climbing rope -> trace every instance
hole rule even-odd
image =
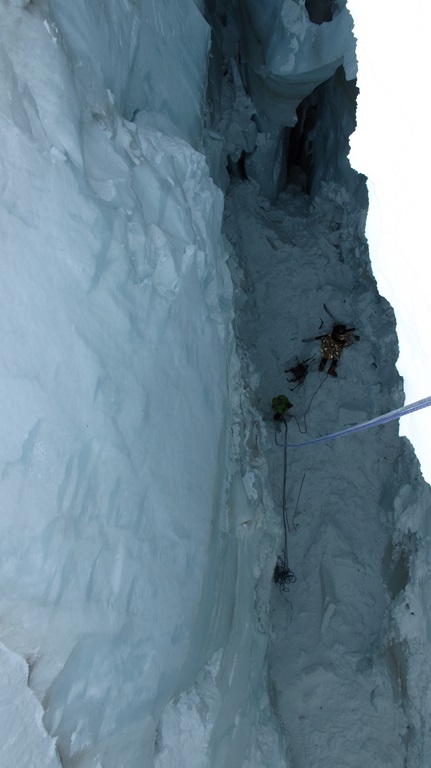
[[[303,485],[304,483],[306,473],[304,473],[302,479],[300,487],[294,512],[292,517],[292,521],[293,529],[295,532],[297,527],[294,521],[298,511],[298,507],[301,494]],[[289,528],[289,533],[290,531],[290,526]]]
[[[345,429],[340,431],[299,443],[287,443],[287,421],[283,418],[285,429],[284,442],[278,442],[277,437],[280,425],[278,423],[275,432],[275,442],[277,446],[284,448],[283,487],[283,506],[284,544],[284,551],[283,556],[279,556],[274,570],[273,579],[282,591],[288,591],[288,584],[296,582],[296,577],[288,565],[288,550],[287,545],[289,525],[287,514],[286,485],[287,477],[287,447],[300,447],[328,441],[333,439],[351,434],[398,419],[406,415],[431,406],[431,395],[423,399],[394,410],[363,423]],[[305,476],[304,474],[302,480],[294,515],[295,516]]]
[[[273,579],[276,584],[279,585],[282,591],[288,591],[288,584],[296,582],[296,577],[293,572],[289,569],[288,562],[288,547],[287,543],[288,539],[288,528],[290,532],[288,520],[287,511],[286,487],[287,481],[287,422],[283,419],[285,430],[285,444],[284,455],[283,478],[283,499],[282,503],[284,534],[284,551],[283,556],[279,556],[274,570]]]
[[[340,431],[299,443],[287,443],[286,436],[284,442],[278,442],[277,437],[277,429],[275,433],[275,442],[277,446],[286,448],[289,447],[301,447],[327,441],[351,434],[398,419],[403,416],[421,409],[431,406],[431,396],[428,397],[384,414],[361,424],[352,426]]]
[[[307,425],[306,418],[308,413],[310,409],[315,396],[316,396],[320,389],[327,380],[329,378],[327,372],[325,376],[318,386],[311,398],[307,408],[304,413],[302,418],[304,422],[304,430],[302,430],[298,419],[295,414],[288,415],[295,420],[299,431],[302,434],[307,434]]]
[[[296,577],[289,567],[288,562],[288,531],[291,532],[287,511],[287,493],[286,489],[287,481],[287,423],[284,417],[281,420],[285,427],[284,446],[283,488],[282,495],[282,510],[284,530],[284,548],[283,555],[278,557],[273,576],[274,583],[278,585],[282,591],[288,592],[289,584],[296,582]],[[292,415],[296,422],[299,430],[301,434],[306,434],[307,430],[306,417],[310,408],[314,398],[328,377],[327,374],[313,394],[303,417],[305,431],[303,431],[296,416]],[[305,476],[304,474],[301,484],[294,513],[294,518],[297,511],[300,496]],[[280,419],[277,424],[276,435],[280,425]],[[273,405],[276,398],[273,398]]]

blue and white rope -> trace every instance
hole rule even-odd
[[[343,430],[303,442],[297,443],[277,442],[277,431],[274,438],[277,446],[284,447],[301,447],[327,441],[351,434],[379,425],[395,420],[403,416],[421,409],[431,406],[431,395],[425,398],[387,413],[363,423],[349,427]]]

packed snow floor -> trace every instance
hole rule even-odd
[[[270,651],[270,675],[273,703],[283,722],[293,767],[300,768],[359,768],[368,764],[376,768],[405,766],[408,726],[402,706],[403,682],[397,650],[389,635],[389,602],[405,585],[399,568],[399,584],[390,583],[392,509],[400,454],[397,422],[328,443],[287,450],[286,499],[288,535],[288,563],[297,580],[284,592],[274,584],[272,600],[273,634]],[[401,385],[395,369],[396,342],[393,314],[386,301],[377,294],[369,266],[366,244],[360,232],[362,216],[342,189],[328,185],[313,203],[294,185],[272,206],[260,197],[252,183],[235,184],[227,198],[225,228],[236,255],[231,265],[236,285],[237,331],[257,373],[251,384],[257,404],[268,421],[266,455],[274,497],[282,519],[283,505],[284,448],[275,446],[276,422],[272,421],[271,398],[285,393],[294,405],[288,417],[288,441],[304,441],[369,419],[402,404]],[[324,304],[338,321],[355,328],[360,340],[342,352],[337,379],[319,372],[320,342],[302,341],[330,330],[333,324]],[[309,367],[304,383],[297,386],[288,370],[306,359]],[[284,427],[278,428],[278,442],[284,442]]]

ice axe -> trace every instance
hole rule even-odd
[[[329,334],[327,333],[321,335],[313,337],[302,339],[302,342],[310,342],[315,340],[319,340],[323,338]],[[348,328],[342,333],[348,333],[356,330],[355,326],[350,328]]]

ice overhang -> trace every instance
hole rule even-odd
[[[241,41],[241,62],[244,79],[250,95],[260,115],[281,127],[293,127],[297,121],[296,111],[299,104],[318,86],[329,79],[339,67],[343,66],[347,81],[356,78],[356,60],[352,17],[345,7],[328,22],[318,24],[311,22],[305,5],[294,0],[273,0],[263,5],[259,0],[240,0],[237,7]]]

